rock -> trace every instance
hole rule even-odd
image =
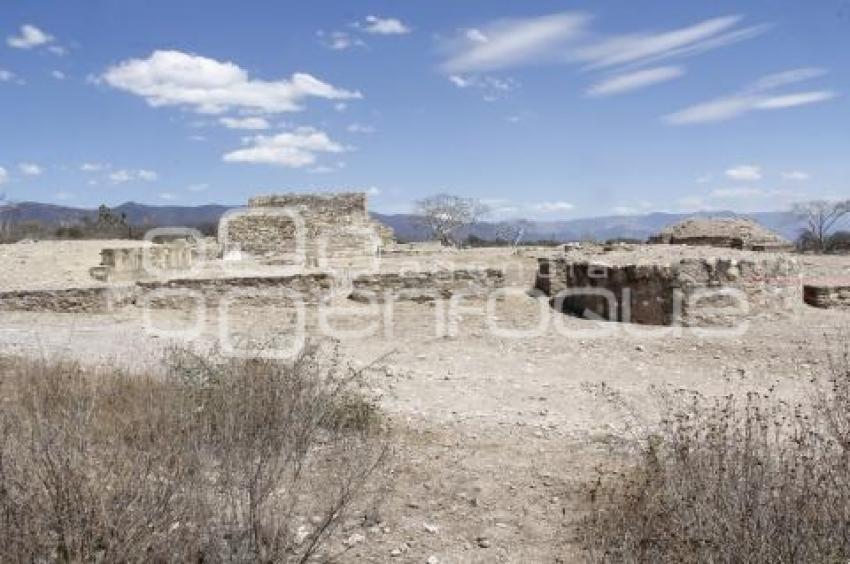
[[[437,534],[439,530],[437,526],[432,524],[426,523],[425,522],[424,527],[425,531],[431,534]]]
[[[477,543],[480,548],[488,548],[491,546],[491,542],[488,538],[484,537],[480,537],[477,539]]]
[[[436,556],[432,555],[431,557],[430,555],[426,561],[426,564],[439,564],[439,560]]]
[[[345,540],[343,544],[349,547],[354,546],[365,541],[365,535],[358,533],[354,533]]]

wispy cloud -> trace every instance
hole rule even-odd
[[[745,181],[752,181],[759,180],[763,177],[761,167],[754,165],[738,165],[725,171],[725,175],[731,179]]]
[[[464,30],[446,46],[450,57],[440,65],[443,71],[450,74],[474,73],[491,71],[547,61],[551,62],[560,59],[566,45],[580,36],[584,31],[589,17],[583,14],[573,13],[558,13],[549,15],[529,18],[499,20],[475,29],[473,34],[468,30]]]
[[[133,170],[131,169],[120,169],[108,174],[108,180],[114,184],[121,184],[129,182],[140,181],[152,182],[158,179],[158,174],[152,170],[142,169]]]
[[[482,199],[482,203],[488,207],[489,215],[492,219],[501,220],[525,218],[553,219],[567,215],[574,210],[574,204],[564,201],[544,201],[540,202],[526,201],[520,202],[502,198]]]
[[[347,126],[346,130],[351,133],[369,134],[373,133],[377,130],[374,126],[357,123],[352,123]]]
[[[109,164],[102,163],[88,162],[80,165],[80,171],[89,173],[98,172],[110,168]]]
[[[673,66],[666,66],[630,72],[613,76],[591,86],[587,91],[587,95],[596,97],[623,93],[661,83],[681,77],[686,73],[681,67]]]
[[[767,26],[762,25],[739,29],[734,29],[743,19],[739,16],[727,16],[706,20],[690,26],[670,31],[651,33],[644,32],[615,36],[578,49],[573,56],[588,64],[588,68],[603,68],[631,64],[648,64],[661,59],[689,56],[735,43],[758,35],[767,30]]]
[[[270,128],[270,124],[265,118],[259,117],[251,117],[239,118],[225,117],[219,119],[219,122],[226,127],[230,129],[257,130],[264,130]]]
[[[42,167],[35,163],[29,162],[23,162],[19,163],[18,167],[21,174],[28,176],[37,176],[42,175],[43,171]]]
[[[485,101],[494,101],[505,96],[518,87],[518,83],[514,80],[509,78],[503,78],[487,75],[451,75],[447,78],[453,85],[461,89],[473,89],[480,92]]]
[[[316,33],[320,43],[328,49],[341,51],[356,47],[364,47],[366,44],[360,38],[356,37],[345,31],[327,31],[321,30]]]
[[[130,59],[110,68],[101,76],[101,80],[112,87],[143,97],[152,107],[171,106],[187,106],[200,113],[220,114],[232,109],[242,109],[272,113],[297,111],[301,109],[300,102],[306,98],[313,97],[336,100],[362,98],[359,92],[337,88],[307,73],[294,73],[290,79],[268,81],[249,78],[248,73],[236,64],[178,51],[155,51],[147,59]]]
[[[674,125],[705,123],[727,120],[760,110],[774,110],[791,108],[826,101],[836,97],[836,93],[830,90],[816,90],[783,94],[775,93],[777,89],[825,75],[824,69],[810,68],[801,68],[768,75],[753,82],[737,93],[685,108],[667,116],[664,120]]]
[[[792,171],[782,172],[781,175],[784,180],[803,181],[810,179],[811,175],[804,171],[795,170],[797,171]]]
[[[685,27],[664,31],[641,31],[617,35],[605,35],[591,29],[592,20],[588,15],[576,12],[563,12],[546,16],[496,21],[478,27],[462,29],[443,45],[448,54],[440,69],[451,76],[461,76],[536,64],[551,63],[582,65],[585,71],[615,70],[613,76],[603,77],[587,89],[590,96],[604,96],[629,92],[679,78],[685,74],[683,65],[672,65],[636,70],[666,59],[682,59],[756,37],[770,29],[768,25],[742,26],[743,17],[732,15],[704,20]]]

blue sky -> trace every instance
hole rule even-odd
[[[10,198],[86,206],[130,200],[154,204],[244,203],[251,194],[283,191],[360,189],[370,191],[373,210],[406,213],[414,200],[440,191],[478,197],[490,204],[494,216],[552,219],[612,214],[723,209],[746,211],[781,209],[800,199],[846,197],[850,167],[850,4],[849,0],[652,1],[539,1],[267,1],[5,0],[0,10],[0,191]]]

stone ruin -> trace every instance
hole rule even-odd
[[[799,264],[787,255],[770,253],[758,254],[729,250],[721,257],[691,252],[685,247],[675,248],[669,256],[653,256],[645,261],[636,253],[607,253],[600,260],[565,255],[539,258],[535,288],[551,298],[554,306],[565,312],[587,317],[599,317],[612,321],[623,321],[647,325],[728,326],[752,317],[783,316],[792,312],[803,301]]]
[[[793,245],[777,234],[765,228],[753,220],[737,218],[692,218],[664,228],[658,235],[650,237],[649,242],[656,244],[673,244],[697,246],[709,246],[758,251],[774,251],[791,250]]]
[[[142,247],[122,248],[106,248],[101,251],[101,264],[92,268],[88,271],[93,278],[100,281],[111,281],[132,280],[159,275],[174,274],[191,269],[194,262],[194,253],[191,244],[187,241],[176,240],[172,242],[163,244],[154,244]]]
[[[225,259],[247,255],[269,264],[289,264],[306,263],[306,266],[321,267],[323,261],[347,264],[375,257],[393,240],[393,230],[371,219],[368,214],[366,193],[358,192],[346,193],[297,193],[270,195],[251,198],[247,208],[232,211],[223,217],[219,226],[219,239]]]

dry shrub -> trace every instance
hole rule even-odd
[[[806,404],[787,404],[773,390],[709,400],[692,393],[687,399],[666,397],[662,425],[644,440],[639,458],[620,471],[601,474],[588,490],[592,508],[580,527],[580,538],[592,561],[636,562],[847,562],[850,554],[850,366],[846,354],[833,365],[830,377],[815,384],[818,391]]]
[[[168,376],[135,375],[117,371],[93,371],[69,364],[21,361],[0,366],[0,560],[7,562],[59,561],[64,562],[190,562],[301,562],[327,549],[327,538],[353,506],[386,454],[386,434],[376,411],[356,393],[359,373],[341,366],[338,355],[312,346],[293,364],[262,360],[217,360],[184,354],[174,358]]]

